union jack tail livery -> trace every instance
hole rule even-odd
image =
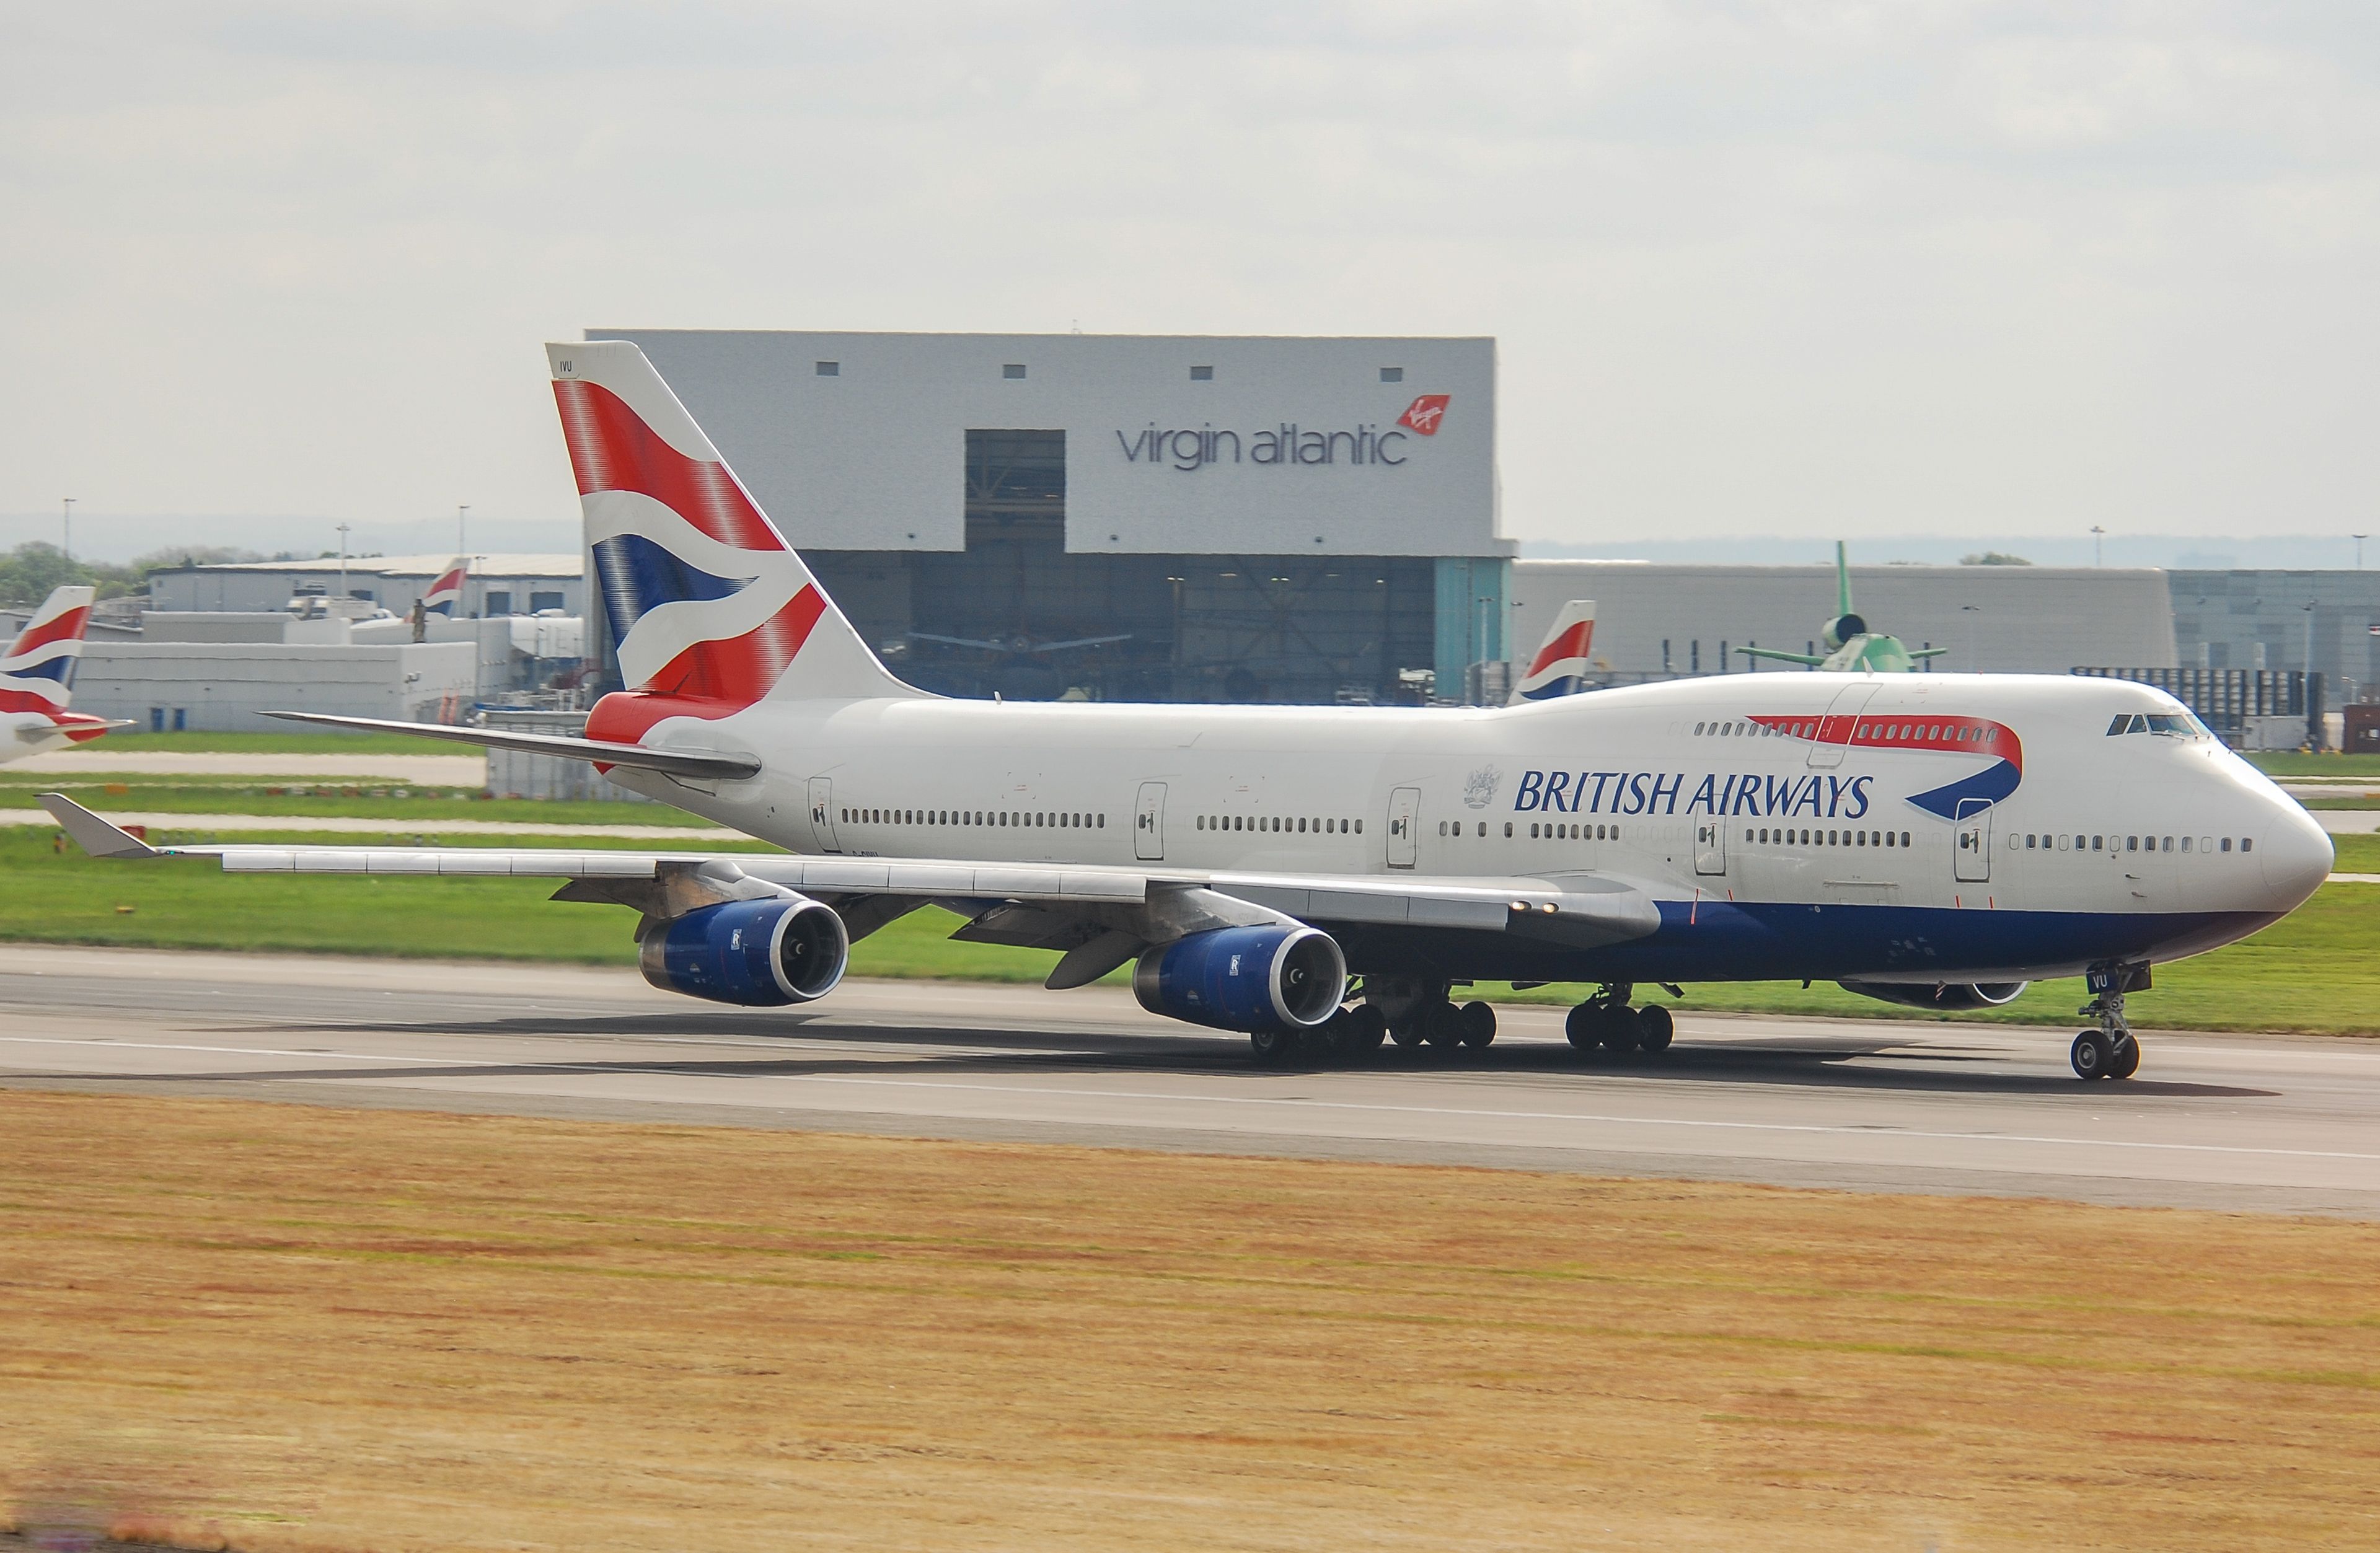
[[[1575,694],[1589,687],[1586,676],[1590,671],[1590,651],[1595,614],[1594,601],[1571,601],[1563,606],[1547,637],[1514,690],[1513,700],[1544,700]]]
[[[65,586],[55,589],[0,659],[0,722],[15,735],[0,745],[0,762],[35,752],[36,747],[93,739],[117,724],[67,710],[94,597],[94,589],[87,586]]]
[[[601,700],[588,722],[589,737],[632,743],[671,717],[720,720],[764,700],[817,700],[921,696],[888,673],[724,463],[720,454],[636,345],[625,341],[548,345],[555,394],[583,508],[586,532],[628,691]]]
[[[423,594],[424,612],[454,617],[459,610],[468,569],[468,557],[456,556]]]

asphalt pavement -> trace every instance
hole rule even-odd
[[[2146,1059],[2134,1080],[2082,1085],[2066,1066],[2070,1029],[1681,1014],[1677,1045],[1661,1060],[1582,1062],[1560,1037],[1560,1010],[1507,1006],[1495,1045],[1451,1060],[1391,1048],[1360,1068],[1276,1072],[1252,1066],[1244,1039],[1155,1019],[1111,988],[1060,993],[985,984],[856,982],[803,1009],[740,1011],[650,989],[631,969],[237,955],[0,945],[0,1086],[745,1127],[787,1128],[1764,1183],[1791,1186],[2056,1197],[2090,1202],[2380,1217],[2380,1045],[2344,1039],[2143,1033]]]

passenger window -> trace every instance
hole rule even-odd
[[[2221,852],[2228,854],[2232,849],[2232,838],[2227,837],[2221,840]]]
[[[2252,838],[2241,838],[2240,843],[2240,850],[2243,853],[2252,852],[2254,844]]]

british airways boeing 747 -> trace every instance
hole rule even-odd
[[[880,662],[634,344],[549,346],[552,382],[625,684],[593,708],[583,739],[311,716],[308,719],[591,759],[623,785],[785,848],[790,855],[148,845],[57,796],[43,800],[79,843],[105,856],[216,855],[227,871],[515,875],[562,880],[558,899],[614,902],[638,910],[640,967],[658,987],[733,1004],[787,1005],[831,993],[855,940],[929,902],[965,916],[958,939],[1061,952],[1048,986],[1078,987],[1131,963],[1140,1002],[1173,1018],[1247,1034],[1260,1060],[1358,1055],[1386,1040],[1486,1046],[1494,1011],[1452,990],[1486,979],[1593,987],[1568,1021],[1573,1044],[1617,1052],[1660,1051],[1671,1037],[1666,1009],[1633,1006],[1638,985],[1823,977],[1884,1001],[1932,1009],[1998,1004],[2038,977],[2085,976],[2093,997],[2071,1061],[2083,1078],[2128,1076],[2140,1059],[2123,1008],[2155,965],[2239,940],[2289,913],[2325,881],[2334,853],[2310,817],[2159,690],[2111,679],[1856,673],[1716,676],[1473,710],[1001,703],[941,698],[904,685]]]

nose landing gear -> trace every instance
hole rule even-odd
[[[2151,969],[2146,964],[2095,967],[2087,977],[2094,998],[2077,1012],[2097,1020],[2099,1027],[2080,1032],[2070,1047],[2070,1061],[2077,1076],[2085,1080],[2130,1078],[2139,1070],[2140,1048],[2123,1014],[2126,992],[2147,989],[2151,985]]]

